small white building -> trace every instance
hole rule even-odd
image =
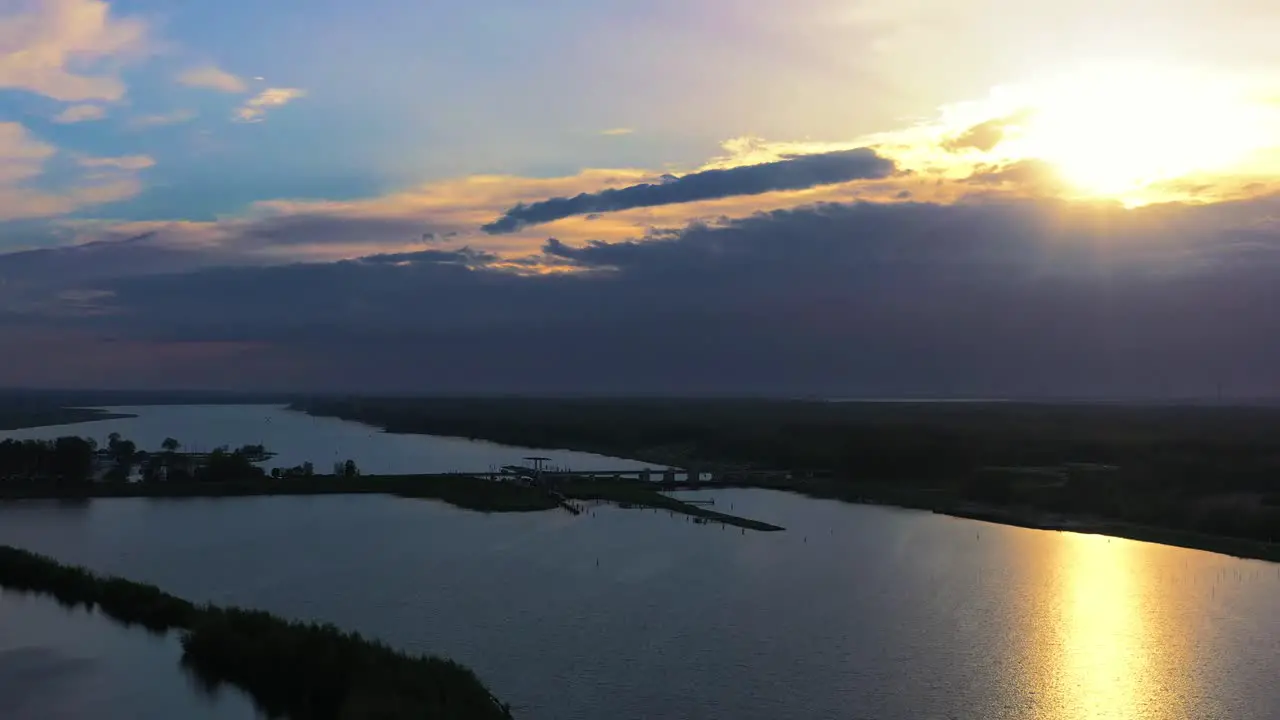
[[[105,482],[108,475],[116,465],[116,461],[110,450],[102,449],[94,453],[92,464],[91,477],[93,482]],[[142,481],[141,467],[136,463],[130,470],[126,482],[136,483]]]

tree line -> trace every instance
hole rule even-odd
[[[90,440],[78,437],[62,437],[52,441],[32,440],[19,441],[10,439],[0,442],[0,480],[44,480],[67,485],[83,484],[91,481],[94,465],[95,444]]]
[[[271,454],[261,444],[248,444],[235,449],[223,445],[206,454],[180,453],[182,445],[176,438],[166,438],[157,452],[141,451],[134,441],[124,438],[118,433],[110,433],[105,449],[90,437],[66,436],[51,440],[0,440],[0,481],[28,481],[75,487],[100,479],[106,482],[124,482],[136,476],[141,482],[220,482],[258,479],[266,476],[266,471],[258,465]],[[315,474],[310,462],[296,467],[272,472],[276,477],[301,477]],[[359,471],[354,461],[346,461],[334,473],[346,477],[356,477]]]
[[[406,654],[327,624],[292,622],[258,611],[195,604],[151,586],[115,577],[106,577],[16,548],[0,546],[0,588],[51,596],[64,606],[94,608],[125,624],[139,624],[153,632],[180,631],[183,650],[182,663],[210,688],[226,682],[244,690],[267,716],[323,720],[351,718],[482,720],[509,720],[511,714],[470,669],[441,657]]]

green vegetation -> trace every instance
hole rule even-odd
[[[27,440],[23,441],[7,440],[0,442],[0,481],[37,479],[49,485],[61,488],[72,488],[89,483],[92,478],[95,448],[92,442],[81,438],[65,437],[52,441]]]
[[[50,441],[34,440],[0,440],[0,482],[52,487],[51,492],[77,492],[79,488],[91,484],[97,475],[108,484],[125,483],[137,467],[144,482],[181,481],[219,482],[260,478],[266,474],[256,463],[272,456],[260,445],[247,445],[235,450],[223,446],[206,455],[180,454],[176,452],[177,441],[169,437],[162,445],[162,451],[154,454],[138,449],[136,444],[114,432],[108,436],[107,447],[99,451],[93,439],[69,436]]]
[[[85,606],[89,608],[100,607],[105,614],[128,625],[138,624],[157,632],[190,626],[196,617],[196,608],[191,603],[166,594],[153,586],[135,583],[116,578],[103,578],[77,567],[64,566],[51,559],[12,547],[0,546],[0,586],[14,590],[50,595],[66,607]]]
[[[1267,543],[1280,539],[1280,407],[1152,406],[1109,404],[960,403],[846,403],[752,400],[458,398],[365,398],[298,401],[296,409],[383,426],[389,431],[451,435],[533,447],[570,448],[678,466],[695,465],[731,478],[736,471],[755,469],[790,471],[786,481],[737,481],[844,500],[883,502],[943,511],[970,512],[975,504],[1004,509],[1006,517],[1034,518],[1047,514],[1088,520],[1092,527],[1133,527]]]
[[[309,720],[342,720],[357,718],[471,720],[510,718],[509,710],[495,699],[471,670],[451,661],[434,657],[409,656],[329,625],[290,622],[261,612],[196,605],[151,586],[116,578],[107,578],[16,548],[0,546],[0,587],[50,595],[66,606],[98,607],[106,615],[127,624],[140,624],[153,631],[183,630],[183,663],[209,686],[228,683],[245,690],[269,716]]]
[[[214,483],[262,479],[266,477],[266,472],[254,462],[266,452],[259,446],[245,446],[237,450],[221,447],[214,449],[203,462],[194,469],[194,479],[199,482]]]
[[[510,483],[498,482],[467,476],[418,475],[414,476],[367,476],[361,479],[380,483],[397,496],[411,498],[436,499],[464,509],[486,512],[529,512],[555,509],[560,506],[554,497],[542,489]]]

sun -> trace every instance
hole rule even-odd
[[[1081,194],[1131,200],[1141,197],[1144,188],[1198,174],[1227,171],[1256,152],[1275,145],[1277,128],[1267,105],[1255,99],[1244,85],[1226,78],[1156,66],[1113,63],[1092,65],[1016,91],[1023,116],[1016,126],[1009,127],[998,151],[1013,159],[1039,159],[1052,165],[1064,181]]]

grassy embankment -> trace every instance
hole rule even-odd
[[[1047,511],[1032,504],[1001,505],[974,501],[966,497],[962,489],[951,487],[913,487],[881,482],[836,480],[825,478],[788,480],[767,479],[730,483],[730,487],[769,489],[856,504],[875,504],[927,511],[967,519],[1039,530],[1096,534],[1217,553],[1243,558],[1280,562],[1280,543],[1165,527],[1081,514]]]
[[[738,516],[718,512],[662,494],[641,481],[605,480],[601,481],[576,481],[557,485],[558,489],[568,497],[580,500],[598,500],[639,507],[664,509],[703,520],[759,531],[782,531],[782,527]]]
[[[1280,406],[1250,406],[994,403],[841,403],[771,400],[456,398],[362,398],[357,400],[315,399],[295,403],[297,409],[381,426],[392,432],[451,435],[525,446],[581,450],[683,467],[693,465],[728,476],[739,470],[792,470],[796,480],[741,479],[737,485],[770,488],[847,501],[891,504],[1026,526],[1094,532],[1274,560],[1280,535]]]
[[[780,490],[816,498],[863,504],[880,504],[927,511],[968,519],[1040,530],[1089,533],[1212,552],[1238,557],[1280,562],[1280,543],[1276,543],[1133,523],[1042,511],[1032,506],[1002,506],[971,502],[947,488],[911,488],[871,482],[854,482],[825,479],[786,481],[755,481],[737,486]]]
[[[1210,552],[1242,558],[1280,562],[1280,543],[1261,541],[1103,519],[1047,514],[1028,507],[1013,508],[967,503],[958,503],[937,508],[927,508],[939,513],[967,519],[1039,530],[1073,532],[1100,535]]]
[[[499,720],[511,716],[472,671],[452,661],[430,656],[411,656],[328,625],[287,621],[262,612],[194,604],[151,586],[100,575],[16,548],[0,546],[0,587],[51,596],[64,606],[95,608],[124,624],[137,624],[155,632],[182,631],[183,663],[208,685],[228,683],[244,690],[268,715],[304,720],[345,720],[349,718]]]
[[[105,420],[135,417],[128,414],[110,413],[105,411],[87,408],[54,407],[36,404],[28,406],[16,405],[0,405],[0,431],[4,431]]]

